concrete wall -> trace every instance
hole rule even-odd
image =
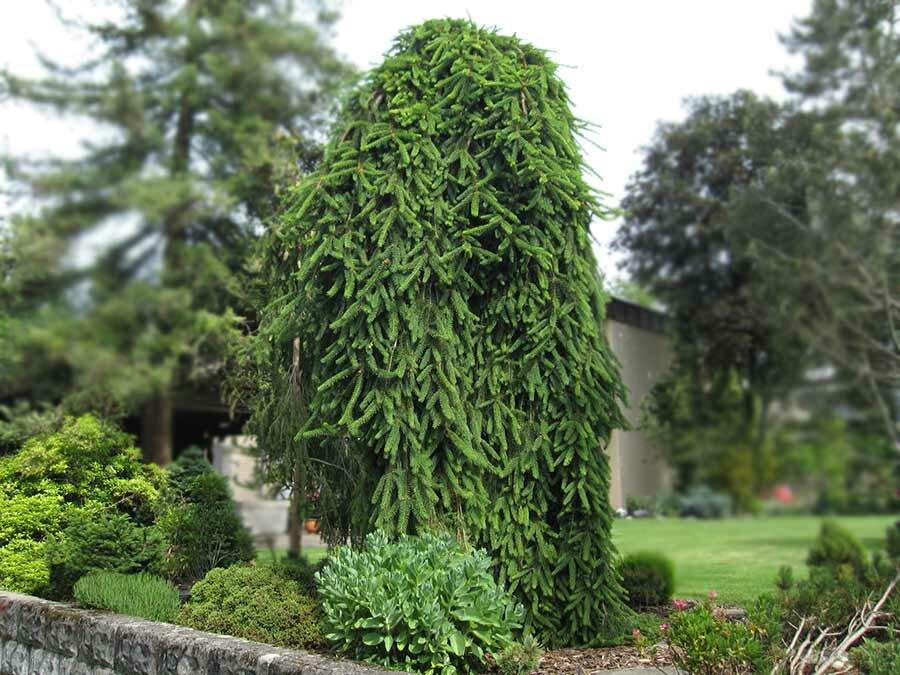
[[[611,504],[616,508],[623,508],[628,496],[653,496],[668,490],[671,484],[671,474],[660,452],[640,429],[642,403],[654,385],[668,370],[671,358],[666,336],[661,329],[661,322],[648,321],[646,316],[636,319],[636,313],[649,311],[629,306],[629,313],[611,312],[606,327],[607,336],[612,350],[620,362],[621,375],[628,392],[628,404],[625,410],[626,417],[632,427],[632,431],[615,431],[607,450],[610,456],[612,473],[610,496]]]
[[[384,675],[387,671],[351,662],[334,660],[310,653],[287,650],[235,638],[210,634],[186,628],[107,613],[84,610],[23,595],[0,592],[0,675]]]
[[[285,498],[276,499],[272,497],[273,486],[260,485],[256,473],[257,458],[250,452],[257,442],[253,436],[230,436],[214,441],[212,449],[212,463],[217,470],[229,479],[239,512],[244,522],[251,531],[257,544],[262,547],[287,548],[288,502]]]

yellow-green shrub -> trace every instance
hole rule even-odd
[[[140,453],[128,435],[90,415],[65,420],[59,431],[31,438],[17,453],[0,458],[0,588],[28,593],[46,593],[50,575],[46,545],[51,539],[58,544],[63,541],[66,528],[83,512],[119,514],[138,526],[151,526],[162,483],[162,474],[159,468],[141,463]]]

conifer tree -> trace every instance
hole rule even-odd
[[[239,273],[249,249],[278,200],[274,186],[290,181],[318,156],[316,131],[329,114],[334,90],[349,70],[323,39],[322,27],[333,19],[317,3],[306,3],[304,15],[293,0],[118,0],[81,16],[63,15],[66,25],[91,38],[91,51],[78,63],[58,63],[41,54],[44,75],[31,79],[0,70],[0,98],[90,123],[91,136],[78,157],[4,158],[13,183],[31,198],[32,213],[19,213],[0,229],[0,318],[0,341],[0,403],[28,401],[39,411],[46,402],[72,412],[91,410],[107,417],[142,412],[146,423],[142,441],[147,456],[163,464],[170,459],[173,397],[188,389],[214,389],[249,306]],[[84,240],[104,243],[94,257],[85,253]]]
[[[305,403],[294,434],[313,464],[332,471],[321,490],[327,536],[359,538],[374,527],[395,535],[441,527],[492,553],[499,576],[527,607],[531,625],[549,645],[588,643],[620,630],[627,615],[614,567],[606,444],[613,428],[621,426],[622,385],[603,333],[605,297],[590,244],[590,220],[607,214],[585,181],[576,135],[580,129],[554,64],[537,48],[461,21],[430,21],[401,34],[392,51],[346,102],[318,170],[296,186],[279,226],[268,269],[276,292],[263,317],[261,333],[284,384],[271,389],[284,392],[290,381]]]

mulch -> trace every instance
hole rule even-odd
[[[562,649],[549,651],[544,654],[537,669],[531,675],[588,675],[616,669],[642,667],[651,669],[657,666],[671,665],[671,658],[665,645],[647,648],[642,654],[635,646],[625,646],[604,648]],[[655,652],[655,656],[650,652]]]

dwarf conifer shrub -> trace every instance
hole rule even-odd
[[[373,532],[366,539],[364,548],[343,547],[330,555],[324,568],[317,575],[326,638],[339,651],[351,657],[390,667],[429,674],[476,673],[483,669],[485,652],[495,653],[511,645],[522,618],[522,609],[492,577],[489,560],[483,551],[466,551],[451,537],[427,534],[420,537],[404,536],[392,543],[383,532]]]
[[[104,571],[93,571],[81,577],[74,586],[74,596],[77,603],[85,607],[108,610],[118,613],[150,620],[170,622],[174,620],[179,610],[180,602],[179,591],[165,580],[146,573],[134,574],[126,574]]]
[[[622,579],[622,584],[628,595],[631,606],[635,608],[656,607],[668,604],[671,599],[674,588],[674,563],[667,557],[661,553],[647,551],[634,553],[624,557],[618,569]]]
[[[403,32],[385,61],[348,97],[318,169],[295,187],[277,228],[269,261],[273,295],[260,328],[283,384],[271,388],[274,397],[293,390],[306,401],[291,438],[333,471],[320,496],[325,534],[337,540],[380,528],[391,536],[424,531],[436,525],[462,534],[496,560],[495,573],[527,608],[527,621],[549,645],[586,643],[626,629],[628,612],[614,569],[606,446],[612,430],[624,424],[620,409],[623,389],[602,329],[606,299],[591,246],[590,222],[607,214],[582,176],[585,170],[576,139],[579,128],[555,64],[534,46],[457,20],[435,20]]]
[[[315,600],[304,592],[296,583],[278,573],[271,565],[254,566],[239,564],[230,567],[213,569],[191,588],[190,601],[183,606],[178,619],[179,623],[200,630],[229,635],[289,648],[304,649],[321,644],[320,611]]]
[[[851,532],[832,521],[825,521],[822,525],[818,536],[810,550],[807,557],[807,564],[811,567],[820,567],[837,568],[843,566],[847,566],[862,577],[870,567],[866,551],[862,544]]]
[[[99,570],[133,575],[142,572],[157,574],[162,572],[164,556],[164,542],[156,526],[140,526],[124,514],[105,509],[92,511],[82,510],[72,515],[69,523],[60,536],[52,538],[48,544],[47,555],[49,566],[49,597],[67,599],[72,597],[73,587],[80,578],[89,572]]]
[[[169,480],[159,524],[167,543],[166,570],[171,579],[181,582],[192,582],[201,578],[211,569],[253,560],[255,553],[250,533],[240,518],[226,478],[218,473],[197,449],[185,452],[168,470]]]

